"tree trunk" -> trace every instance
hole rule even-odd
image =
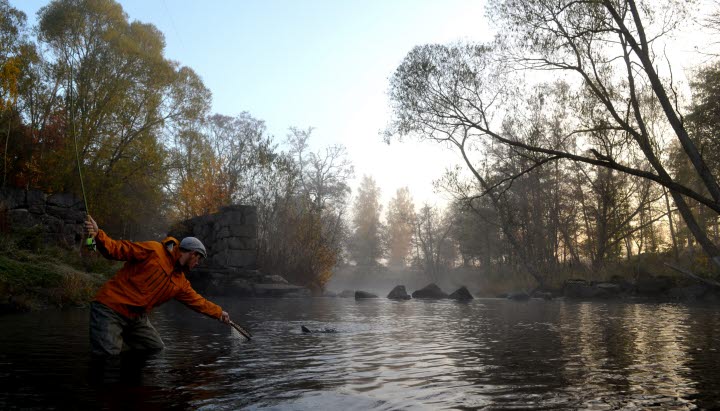
[[[640,24],[641,18],[640,13],[632,0],[628,2],[633,18],[636,23],[639,37],[639,42],[624,24],[623,18],[613,6],[609,0],[604,0],[604,4],[622,31],[629,44],[639,58],[644,71],[648,76],[651,86],[667,118],[688,158],[697,172],[711,196],[720,205],[720,186],[702,157],[696,146],[689,136],[682,121],[676,112],[661,80],[655,69],[655,65],[650,56],[650,47],[644,36],[644,27]]]
[[[8,116],[8,122],[7,127],[5,147],[4,152],[3,171],[3,175],[2,188],[5,188],[6,184],[7,168],[7,162],[8,154],[9,140],[11,128],[11,116]]]
[[[678,261],[680,258],[680,253],[678,249],[677,241],[677,237],[675,234],[675,225],[672,219],[672,210],[670,210],[670,200],[667,195],[667,191],[663,186],[663,197],[665,197],[665,206],[668,211],[668,221],[670,224],[670,238],[672,238],[673,244],[673,256],[675,257],[675,261]]]
[[[685,199],[679,194],[671,190],[670,192],[680,213],[689,229],[693,235],[694,239],[698,242],[714,264],[716,268],[720,269],[720,250],[715,245],[707,236],[705,232],[699,225]]]

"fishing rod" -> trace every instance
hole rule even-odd
[[[73,66],[70,62],[70,83],[68,88],[71,119],[73,138],[78,170],[81,186],[86,213],[89,216],[89,210],[82,172],[77,141],[76,123],[74,117],[74,110],[72,93],[73,81]],[[89,251],[96,251],[96,243],[94,237],[86,237],[85,245]]]
[[[252,339],[252,334],[234,322],[233,321],[229,321],[229,325],[230,325],[244,337],[248,340],[248,341]]]

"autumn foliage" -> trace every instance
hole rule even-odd
[[[317,198],[311,196],[318,191],[306,184],[297,184],[313,165],[303,164],[290,153],[281,152],[273,137],[266,133],[264,122],[245,112],[231,116],[210,113],[211,94],[194,70],[164,57],[164,35],[153,25],[129,20],[120,4],[112,0],[54,0],[38,11],[38,26],[29,29],[26,16],[4,0],[0,0],[0,127],[3,186],[36,188],[49,192],[70,192],[86,197],[90,213],[106,231],[119,238],[144,240],[161,236],[173,222],[212,212],[230,204],[256,205],[265,218],[261,218],[259,250],[266,269],[318,290],[325,285],[340,254],[342,235],[334,235],[341,209],[307,212]]]

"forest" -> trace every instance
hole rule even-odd
[[[702,13],[693,2],[668,2],[662,6],[636,0],[574,1],[489,0],[486,11],[498,27],[494,41],[417,45],[389,77],[388,92],[393,121],[383,133],[388,142],[435,144],[457,151],[464,161],[437,178],[434,189],[454,198],[445,207],[415,203],[409,189],[400,186],[387,204],[382,204],[376,176],[363,176],[355,193],[350,189],[354,173],[350,152],[340,144],[312,150],[312,128],[290,127],[285,136],[269,135],[265,122],[248,112],[230,115],[211,112],[212,94],[194,70],[164,56],[165,37],[154,25],[131,20],[114,0],[53,0],[38,12],[37,27],[28,27],[27,17],[7,0],[0,0],[0,126],[3,187],[37,188],[49,193],[86,192],[89,212],[108,233],[119,238],[142,240],[163,236],[174,223],[233,204],[256,205],[258,212],[258,264],[268,273],[281,273],[291,282],[322,291],[337,270],[378,275],[392,271],[410,271],[434,281],[454,273],[524,286],[549,286],[571,277],[601,279],[647,271],[671,272],[663,262],[678,264],[709,278],[720,272],[720,136],[720,55],[706,50],[686,83],[678,81],[664,43],[691,20],[719,37],[720,5]]]

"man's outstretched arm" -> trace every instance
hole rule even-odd
[[[109,237],[104,231],[99,229],[97,224],[93,218],[88,214],[85,221],[85,230],[89,236],[95,239],[97,243],[98,249],[105,257],[109,259],[122,261],[139,260],[147,258],[153,251],[151,248],[147,247],[142,243],[137,243],[125,240],[115,240]]]
[[[185,280],[181,290],[175,297],[175,299],[197,312],[204,314],[217,319],[224,323],[229,324],[230,320],[229,314],[219,306],[206,299],[196,292],[190,285],[189,281]]]

